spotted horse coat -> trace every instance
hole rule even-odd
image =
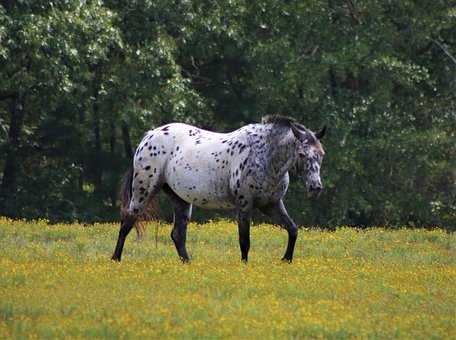
[[[251,124],[229,133],[219,133],[208,131],[184,123],[172,123],[147,132],[138,146],[134,157],[132,170],[129,175],[123,193],[125,206],[118,241],[112,259],[120,261],[125,239],[139,216],[153,196],[163,189],[170,196],[174,206],[174,226],[171,235],[180,258],[184,261],[190,260],[185,246],[187,224],[191,216],[192,205],[209,209],[236,209],[238,216],[239,239],[242,260],[247,261],[250,244],[250,221],[252,209],[257,208],[269,216],[288,231],[288,244],[283,260],[291,262],[298,231],[297,226],[289,216],[282,201],[289,184],[289,170],[296,169],[301,173],[309,191],[318,192],[322,190],[320,175],[320,168],[324,153],[320,140],[325,132],[325,128],[316,134],[290,118],[279,116],[266,116],[260,124]]]

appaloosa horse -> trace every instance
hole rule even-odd
[[[117,244],[112,259],[120,262],[125,239],[150,199],[162,189],[170,196],[174,206],[174,227],[170,235],[183,262],[190,260],[185,246],[186,240],[187,224],[191,216],[192,205],[209,209],[236,209],[238,216],[239,241],[242,261],[247,261],[250,244],[250,222],[252,209],[256,207],[288,231],[288,244],[283,260],[291,263],[298,232],[297,226],[289,216],[282,200],[287,190],[289,182],[289,170],[294,167],[303,172],[307,189],[311,192],[319,193],[323,188],[320,176],[320,167],[325,153],[320,142],[325,133],[325,127],[319,133],[314,133],[292,119],[280,116],[266,116],[260,124],[251,124],[229,133],[215,133],[182,123],[173,123],[148,131],[139,145],[134,156],[133,166],[127,176],[122,192],[123,209],[121,226]]]

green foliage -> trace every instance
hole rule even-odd
[[[231,130],[271,113],[292,115],[314,131],[326,123],[330,128],[325,145],[327,153],[323,169],[326,191],[319,201],[305,201],[302,183],[294,182],[286,199],[292,215],[303,224],[398,225],[456,225],[456,142],[455,11],[447,1],[389,2],[370,0],[356,1],[257,1],[233,0],[220,3],[206,0],[177,2],[144,0],[127,2],[107,1],[22,1],[0,4],[0,156],[0,168],[3,172],[0,213],[31,218],[45,216],[53,220],[103,220],[117,218],[116,192],[121,174],[129,163],[129,138],[133,148],[146,130],[170,121],[183,121],[219,131]],[[196,215],[201,220],[215,215],[203,212]]]

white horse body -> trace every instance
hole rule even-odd
[[[185,201],[196,206],[212,209],[231,209],[235,207],[231,178],[239,164],[245,160],[248,155],[250,148],[246,147],[240,152],[235,153],[231,151],[230,141],[234,138],[245,145],[247,144],[247,138],[246,131],[249,130],[249,125],[230,133],[217,133],[200,129],[190,125],[179,123],[173,123],[148,132],[139,145],[134,158],[134,165],[135,171],[138,175],[134,178],[133,188],[142,186],[147,192],[154,191],[161,183],[165,183],[181,198]],[[141,200],[142,195],[139,190],[133,190],[133,198],[130,204],[130,210],[139,209],[145,204],[146,200]]]
[[[319,140],[323,137],[325,129],[315,134],[290,118],[278,116],[265,117],[262,124],[251,124],[229,133],[215,133],[182,123],[173,123],[148,131],[137,148],[133,162],[133,168],[126,175],[122,191],[122,222],[118,240],[112,260],[120,261],[125,238],[151,199],[162,189],[169,195],[174,207],[174,226],[171,235],[179,255],[183,261],[189,261],[189,256],[185,248],[187,225],[191,215],[192,205],[212,209],[236,209],[238,216],[239,237],[242,259],[246,262],[250,245],[250,221],[252,209],[258,208],[287,230],[289,238],[284,260],[291,262],[298,231],[297,226],[288,215],[282,199],[287,190],[289,182],[288,171],[296,164],[303,163],[306,182],[309,191],[320,192],[322,188],[320,177],[320,167],[324,152]]]

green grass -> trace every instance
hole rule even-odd
[[[89,226],[74,225],[49,225],[44,221],[29,222],[0,219],[0,338],[151,338],[335,338],[456,338],[456,236],[441,230],[393,230],[377,229],[359,230],[340,227],[334,232],[305,229],[300,231],[293,264],[285,264],[279,261],[285,249],[287,237],[284,231],[268,225],[253,226],[250,260],[247,265],[241,264],[235,223],[220,221],[202,225],[190,224],[187,246],[193,261],[188,265],[181,264],[169,237],[170,225],[161,225],[155,242],[155,226],[149,226],[145,238],[138,243],[133,232],[127,241],[122,263],[112,263],[110,259],[117,236],[118,226],[109,224]]]

